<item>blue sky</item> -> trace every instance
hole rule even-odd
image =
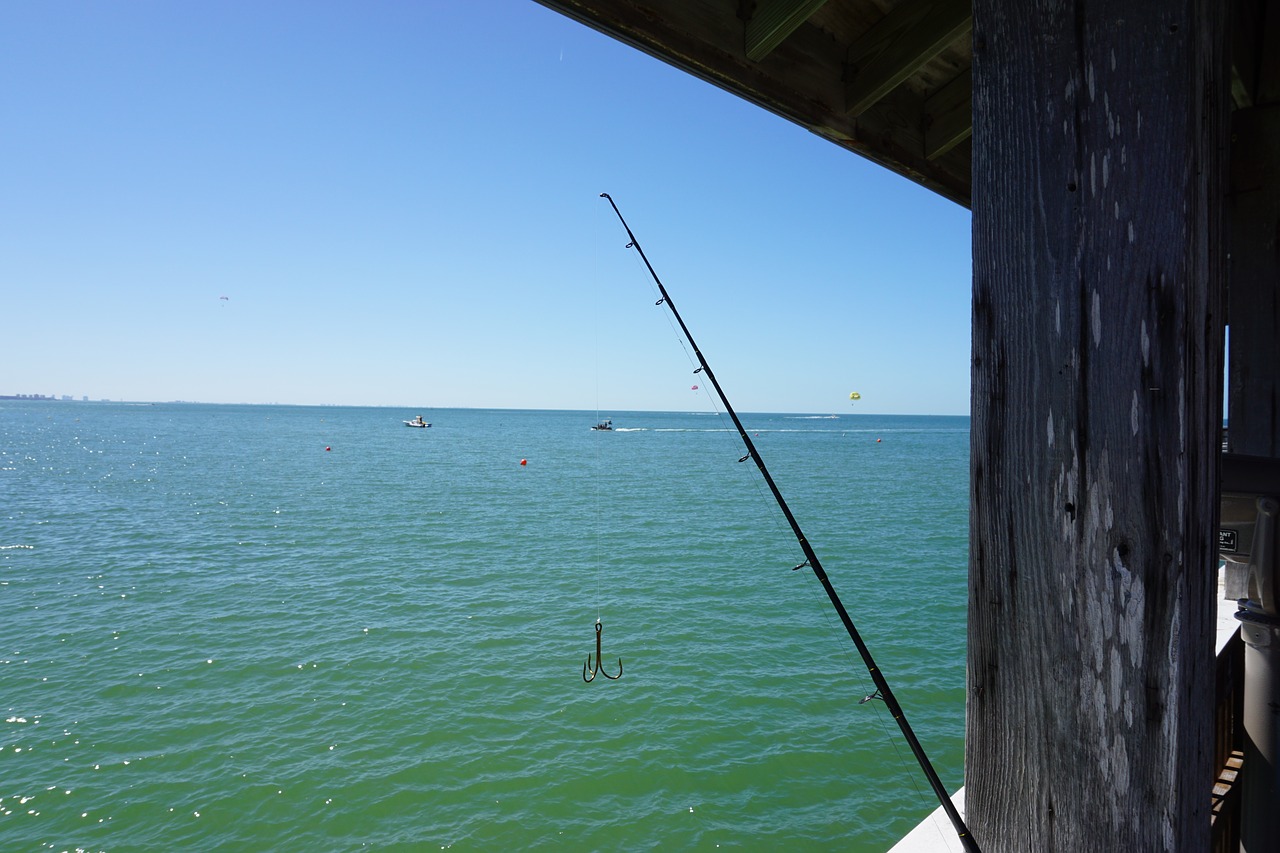
[[[744,411],[967,414],[969,406],[970,244],[969,212],[798,127],[527,0],[455,2],[62,2],[0,3],[0,295],[0,393],[68,394],[92,399],[455,407],[702,411],[710,406],[665,310],[655,307],[652,282],[600,191],[616,200],[737,409]]]

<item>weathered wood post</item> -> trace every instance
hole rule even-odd
[[[1212,640],[1222,362],[1221,282],[1225,267],[1223,212],[1227,121],[1224,4],[1215,0],[1040,0],[974,0],[973,349],[969,672],[966,790],[967,820],[985,853],[1104,850],[1198,851],[1208,848],[1213,693]]]

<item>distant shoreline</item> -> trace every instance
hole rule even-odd
[[[426,411],[445,411],[452,410],[471,411],[550,412],[594,412],[596,407],[574,408],[553,407],[549,408],[475,406],[428,406],[408,404],[352,404],[338,403],[216,402],[181,400],[142,400],[73,398],[65,395],[61,397],[42,395],[0,395],[0,402],[96,404],[111,404],[135,406],[177,405],[186,406],[229,406],[297,408],[357,408]],[[774,415],[808,419],[833,419],[837,420],[888,417],[970,418],[970,414],[858,412],[805,412],[768,410],[743,412],[743,414]],[[629,415],[658,414],[696,414],[715,416],[716,412],[689,412],[682,410],[613,409],[614,413]]]

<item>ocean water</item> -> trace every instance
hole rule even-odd
[[[614,433],[591,431],[597,412],[429,410],[427,431],[401,426],[415,412],[389,409],[0,401],[0,850],[777,850],[884,851],[938,805],[882,702],[858,703],[874,686],[812,573],[781,515],[727,420],[713,414],[613,412]],[[968,418],[746,415],[741,417],[950,791],[962,784],[968,449]],[[622,679],[581,679],[600,618],[604,670]]]

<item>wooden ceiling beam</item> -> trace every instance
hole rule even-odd
[[[972,79],[970,70],[966,68],[964,72],[927,99],[924,105],[925,125],[924,142],[925,146],[924,155],[929,160],[935,160],[972,135],[973,126],[972,115]]]
[[[856,118],[906,80],[956,40],[966,37],[972,26],[971,0],[906,0],[893,8],[878,24],[848,48],[845,113]]]
[[[749,60],[758,61],[768,55],[815,12],[825,4],[826,0],[760,0],[756,6],[755,12],[747,22],[745,52]]]
[[[882,0],[830,0],[805,23],[795,28],[761,62],[746,59],[744,31],[746,21],[736,12],[744,6],[737,0],[537,0],[539,3],[726,90],[803,127],[841,147],[877,163],[966,207],[971,196],[971,153],[969,140],[963,140],[934,159],[925,158],[924,92],[932,92],[938,84],[925,87],[900,86],[855,119],[844,112],[847,45],[885,15],[860,11]],[[858,27],[848,31],[850,4],[859,4]],[[956,61],[956,68],[968,63],[966,57]]]

